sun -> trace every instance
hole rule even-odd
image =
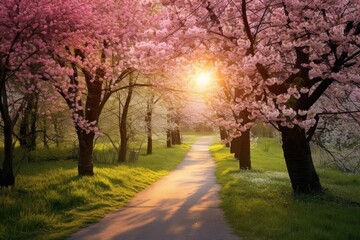
[[[201,72],[196,78],[196,86],[200,88],[200,87],[203,88],[209,86],[212,80],[212,77],[210,72]]]

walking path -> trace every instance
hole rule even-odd
[[[145,190],[141,192],[130,202],[123,208],[107,215],[98,223],[88,227],[71,236],[69,240],[168,240],[239,240],[239,238],[231,234],[231,230],[225,221],[222,211],[218,208],[219,202],[218,193],[219,187],[215,182],[214,172],[215,166],[208,149],[212,139],[211,137],[202,137],[194,144],[182,163],[173,171],[168,175]]]

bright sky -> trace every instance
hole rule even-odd
[[[210,72],[201,72],[196,78],[196,84],[197,88],[201,88],[201,89],[205,88],[209,86],[212,80],[212,77]]]

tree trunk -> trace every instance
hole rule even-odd
[[[0,180],[0,186],[4,186],[6,187],[15,185],[15,177],[13,171],[13,163],[14,151],[13,144],[12,127],[11,125],[4,123],[4,153],[3,170],[2,168],[3,173],[2,180]]]
[[[182,144],[181,137],[181,133],[179,128],[177,128],[176,131],[177,140],[177,144],[180,145]]]
[[[152,143],[152,105],[152,100],[151,98],[151,102],[148,102],[147,109],[147,115],[145,121],[146,119],[147,133],[147,155],[151,155],[152,153],[153,144]]]
[[[49,149],[47,137],[47,118],[44,114],[43,119],[43,144],[44,148]]]
[[[19,131],[19,137],[20,146],[23,148],[28,148],[28,144],[29,128],[29,118],[30,114],[28,112],[28,106],[27,106],[24,111],[20,122]]]
[[[228,134],[225,128],[224,127],[220,127],[219,130],[220,134],[220,138],[223,142],[224,139],[225,141],[228,136]],[[230,145],[227,141],[226,146],[226,147],[230,147]]]
[[[38,93],[32,93],[28,96],[26,106],[23,112],[23,116],[20,123],[19,136],[20,134],[20,146],[27,149],[31,150],[35,150],[36,148],[36,124],[37,120],[38,98]]]
[[[147,155],[151,155],[152,153],[153,146],[152,148],[153,145],[152,142],[152,136],[148,136],[147,141]]]
[[[127,148],[127,139],[128,141],[127,135],[127,131],[126,124],[124,127],[122,123],[120,127],[120,146],[118,154],[118,161],[119,163],[126,162]]]
[[[37,115],[38,109],[38,93],[32,93],[34,94],[31,114],[30,121],[30,131],[29,142],[29,146],[30,150],[36,150],[36,140],[37,136],[36,131]]]
[[[133,88],[133,79],[132,74],[130,74],[129,81],[129,85],[128,92],[123,109],[121,114],[121,118],[119,123],[120,125],[120,146],[118,154],[118,162],[126,162],[127,151],[128,145],[127,121],[128,114],[131,100],[132,100]],[[121,103],[119,98],[119,115],[121,108]]]
[[[171,135],[171,139],[172,145],[177,145],[178,144],[177,139],[177,130],[172,130]]]
[[[167,141],[167,148],[171,148],[172,144],[172,138],[171,134],[172,136],[172,131],[168,129],[166,132],[167,139],[166,143]]]
[[[239,168],[245,170],[249,170],[251,169],[251,165],[250,144],[250,130],[246,130],[245,132],[242,132],[242,135],[233,139],[231,142],[231,147],[229,152],[234,153],[236,159],[239,160]]]
[[[13,160],[14,154],[13,137],[12,133],[13,129],[13,122],[10,116],[5,82],[2,78],[0,92],[1,95],[0,100],[0,110],[3,121],[4,145],[4,154],[3,167],[0,175],[2,175],[0,179],[0,186],[4,186],[6,187],[15,185],[15,177],[13,171]]]
[[[297,126],[293,128],[279,127],[282,134],[282,146],[287,167],[292,186],[294,193],[299,194],[322,193],[323,191],[322,187],[320,183],[319,178],[314,167],[309,143],[306,138],[305,130]]]
[[[93,131],[87,132],[78,127],[77,128],[77,133],[79,144],[79,155],[78,170],[78,174],[81,176],[90,176],[94,175],[93,168],[93,163],[92,159],[93,149],[94,137],[95,135]]]
[[[171,131],[171,140],[173,141],[171,141],[173,145],[180,145],[181,143],[181,138],[180,131],[177,127],[176,129]]]
[[[177,140],[176,136],[176,132],[177,131],[173,130],[171,132],[171,139],[172,145],[176,145],[177,143],[176,138]]]
[[[95,78],[93,81],[92,76],[85,74],[87,86],[87,94],[85,108],[85,115],[83,110],[78,109],[76,112],[79,116],[83,118],[89,122],[95,122],[94,127],[97,127],[99,116],[101,112],[101,108],[99,104],[101,101],[102,91],[102,82],[98,79],[104,77],[104,72],[101,68],[97,68]],[[94,140],[95,134],[94,130],[85,130],[81,128],[77,123],[76,127],[79,143],[79,154],[78,171],[78,175],[83,176],[94,176],[92,154],[93,156]],[[73,66],[74,72],[72,81],[73,81],[75,85],[78,85],[77,78],[78,74],[75,66]],[[81,99],[76,100],[79,107],[83,107]],[[79,90],[77,87],[73,90],[76,96]],[[68,102],[69,108],[72,109],[72,102]]]

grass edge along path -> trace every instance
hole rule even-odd
[[[330,167],[321,166],[317,168],[322,183],[327,192],[323,196],[303,197],[293,197],[290,182],[282,155],[281,147],[277,139],[258,139],[257,145],[252,149],[252,159],[253,171],[239,171],[237,162],[229,152],[229,149],[219,144],[212,145],[210,149],[213,157],[217,164],[216,176],[221,188],[220,194],[222,207],[226,218],[236,234],[245,240],[276,239],[301,240],[305,239],[310,240],[343,240],[351,240],[360,239],[360,205],[360,176],[343,173]]]
[[[27,239],[45,240],[64,239],[73,233],[88,225],[99,221],[105,214],[122,207],[139,192],[166,175],[182,161],[197,137],[188,135],[186,143],[168,148],[158,147],[154,150],[154,154],[148,156],[141,154],[138,162],[119,165],[96,164],[94,168],[95,176],[91,177],[77,177],[77,162],[72,160],[63,161],[30,163],[23,166],[17,178],[16,188],[12,189],[0,189],[0,239],[4,240]]]

